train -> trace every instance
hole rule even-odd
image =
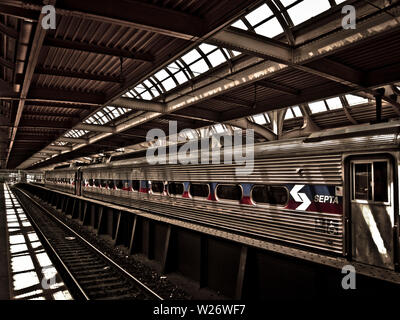
[[[257,239],[312,251],[331,256],[339,256],[372,266],[393,270],[397,269],[399,264],[399,165],[400,121],[390,121],[385,123],[366,124],[318,131],[303,137],[258,143],[254,144],[254,170],[247,175],[237,175],[235,170],[244,164],[149,164],[145,157],[121,160],[75,168],[56,169],[45,172],[45,187],[85,198],[95,199],[152,213]]]

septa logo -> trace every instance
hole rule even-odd
[[[302,204],[297,207],[296,210],[301,210],[305,211],[310,206],[311,202],[311,201],[305,193],[300,193],[299,191],[305,186],[303,185],[295,185],[290,192],[291,195],[296,202],[302,202]]]

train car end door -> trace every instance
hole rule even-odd
[[[358,262],[393,270],[395,269],[396,259],[395,239],[397,219],[395,216],[394,177],[393,163],[389,157],[353,158],[350,162],[350,190],[349,199],[350,203],[351,237],[351,248],[353,260]]]

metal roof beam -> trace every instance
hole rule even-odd
[[[185,39],[190,39],[203,36],[206,25],[202,18],[175,10],[164,8],[151,4],[138,1],[125,1],[115,0],[111,3],[108,1],[88,0],[83,1],[79,0],[71,0],[66,7],[60,9],[60,14],[69,16],[78,15],[92,20],[111,23],[118,24],[152,32]]]
[[[42,120],[38,120],[24,119],[24,117],[20,123],[20,127],[26,128],[29,127],[37,128],[52,129],[56,129],[60,130],[61,129],[66,130],[72,127],[72,122],[70,121],[54,121]]]
[[[14,63],[2,57],[0,57],[0,65],[7,68],[14,71],[15,67]]]
[[[257,85],[263,87],[275,90],[276,91],[290,95],[296,96],[300,95],[301,92],[300,91],[289,87],[285,85],[267,80],[262,80],[258,82],[257,81]]]
[[[58,150],[53,150],[46,148],[41,151],[37,153],[42,153],[51,154],[49,155],[58,154],[56,155],[60,154],[60,151]]]
[[[109,133],[113,133],[115,132],[115,128],[114,127],[99,125],[84,123],[80,123],[75,126],[71,129],[82,130],[98,132]]]
[[[319,60],[314,61],[297,67],[301,70],[308,72],[332,81],[341,83],[350,87],[353,87],[357,89],[361,88],[363,85],[363,81],[365,74],[360,71],[328,58],[324,58]]]
[[[99,74],[88,73],[80,72],[69,70],[63,70],[51,68],[37,67],[35,71],[36,74],[49,75],[62,77],[66,77],[82,79],[97,81],[107,82],[122,83],[124,82],[122,78],[118,77],[111,76]]]
[[[211,39],[225,46],[257,57],[261,57],[286,64],[291,67],[307,72],[315,74],[331,80],[337,82],[353,87],[357,86],[361,88],[362,80],[364,76],[361,72],[332,60],[323,58],[328,55],[341,50],[345,47],[350,47],[365,39],[371,38],[381,33],[395,30],[400,27],[400,16],[397,6],[386,10],[388,14],[377,15],[358,23],[356,31],[342,29],[330,35],[306,44],[297,48],[293,49],[287,46],[283,46],[275,41],[264,37],[257,37],[246,31],[229,29],[218,33]]]
[[[219,113],[214,111],[201,108],[193,107],[189,109],[191,110],[179,110],[175,112],[171,116],[184,118],[193,120],[197,120],[209,122],[214,123],[218,123],[220,118]]]
[[[241,106],[251,107],[252,106],[252,102],[243,100],[244,99],[236,98],[232,98],[228,96],[217,96],[212,98],[213,100],[222,102],[236,105]]]
[[[83,110],[81,111],[88,110],[93,110],[93,109],[98,107],[98,105],[88,105],[76,103],[77,104],[69,103],[60,104],[56,102],[53,103],[49,101],[50,102],[35,101],[28,99],[27,98],[25,105],[28,108],[34,108],[38,107],[42,109],[56,109],[61,108],[66,109],[70,109]]]
[[[18,37],[18,31],[12,28],[7,26],[4,24],[0,22],[0,32],[14,39],[17,39]]]
[[[146,111],[160,112],[161,113],[165,112],[166,106],[166,104],[153,102],[130,98],[124,97],[122,97],[115,100],[110,104],[111,106],[120,107],[137,110]]]
[[[42,150],[44,151],[39,151],[38,153],[42,152],[55,151],[72,151],[72,147],[68,146],[49,145],[49,146],[44,149]]]
[[[29,9],[22,5],[23,3],[21,0],[19,6],[15,6],[15,3],[11,3],[14,1],[3,1],[0,5],[0,12],[5,15],[10,16],[21,19],[27,20],[33,22],[38,20],[38,11],[36,10]],[[9,4],[6,3],[9,2]]]
[[[231,27],[231,28],[219,32],[211,38],[211,42],[215,44],[251,55],[274,61],[287,63],[292,61],[293,53],[293,49],[289,46],[283,43],[263,37],[258,36],[246,31],[236,29]]]
[[[276,109],[288,107],[299,104],[326,98],[341,95],[339,94],[354,92],[355,90],[346,86],[340,85],[341,84],[324,83],[323,85],[306,89],[302,91],[301,95],[297,96],[292,96],[288,97],[284,102],[278,98],[273,101],[258,101],[253,108],[238,108],[234,109],[224,112],[221,116],[221,121],[228,121],[261,113],[269,111]]]
[[[64,136],[59,138],[55,141],[63,142],[76,143],[88,143],[88,139],[80,138],[66,137]]]
[[[56,112],[40,111],[26,111],[23,113],[23,117],[28,116],[36,116],[41,117],[45,116],[50,117],[56,117],[69,118],[72,120],[79,120],[79,118],[77,115],[60,112]],[[26,103],[25,105],[25,109],[27,107]]]
[[[57,8],[57,15],[72,17],[83,18],[103,23],[109,23],[170,36],[189,40],[203,36],[206,28],[206,24],[205,20],[197,16],[151,4],[138,1],[133,1],[113,0],[112,2],[99,0],[71,0],[60,4]],[[4,0],[5,5],[0,6],[0,11],[4,11],[11,15],[21,17],[33,17],[34,10],[39,11],[42,7],[39,5],[31,4],[27,10],[25,2],[21,1]]]
[[[58,39],[54,38],[46,37],[44,43],[45,46],[75,50],[99,54],[109,55],[112,56],[126,58],[150,62],[154,61],[154,57],[151,55],[146,53],[134,52],[129,51],[115,48],[111,48],[102,46],[63,39]]]
[[[39,160],[46,159],[50,156],[45,155],[47,156],[43,155],[37,155],[37,154],[32,156],[29,158],[33,160],[37,159]]]
[[[68,103],[92,105],[99,106],[103,104],[105,100],[105,96],[101,94],[86,93],[82,92],[64,90],[56,89],[58,90],[38,87],[30,88],[29,94],[26,100],[31,101],[38,101],[58,103]]]
[[[42,28],[41,23],[42,19],[45,15],[41,12],[39,16],[38,15],[39,20],[36,24],[35,31],[31,44],[30,52],[25,71],[25,74],[20,95],[20,98],[17,111],[15,118],[14,124],[11,135],[11,139],[6,160],[6,168],[11,153],[18,127],[21,118],[25,103],[34,73],[46,33],[47,29]],[[50,2],[51,4],[55,4],[55,0]]]
[[[269,141],[276,140],[277,140],[277,135],[275,134],[270,130],[269,129],[257,124],[250,121],[246,118],[240,118],[242,119],[238,119],[226,122],[224,123],[231,125],[247,130],[247,129],[252,130],[257,134],[263,137]]]

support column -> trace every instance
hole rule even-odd
[[[149,260],[154,259],[153,240],[154,239],[152,222],[150,220],[146,219],[143,222],[143,251],[145,255],[146,255]]]
[[[236,287],[235,299],[239,299],[238,300],[242,299],[243,294],[243,290],[245,278],[247,261],[247,257],[248,247],[246,246],[242,246],[238,271],[238,273]]]
[[[80,221],[83,226],[86,219],[88,208],[88,204],[86,201],[84,204],[84,208],[82,217],[79,218],[81,218]]]
[[[135,253],[135,247],[136,241],[135,243],[137,236],[137,230],[138,216],[135,216],[134,219],[131,233],[131,237],[129,246],[128,250],[128,254],[131,255]]]
[[[385,88],[381,88],[376,90],[376,94],[374,95],[376,102],[376,120],[372,123],[378,123],[382,122],[382,98],[385,92]]]
[[[120,226],[122,216],[122,212],[120,211],[118,215],[118,217],[116,229],[115,234],[113,239],[114,245],[115,246],[116,246],[120,243],[118,243],[118,238]]]
[[[73,199],[73,201],[71,213],[71,218],[74,218],[76,209],[77,207],[77,203],[79,200],[78,201],[75,197],[75,199]]]
[[[163,256],[162,265],[162,269],[161,273],[164,274],[168,272],[168,254],[170,245],[170,241],[171,237],[172,229],[171,225],[168,225],[168,226],[165,243]]]
[[[102,223],[103,219],[103,214],[104,208],[102,205],[100,208],[99,206],[98,217],[98,222],[97,227],[96,225],[97,230],[96,234],[98,235],[102,233],[103,225]]]

